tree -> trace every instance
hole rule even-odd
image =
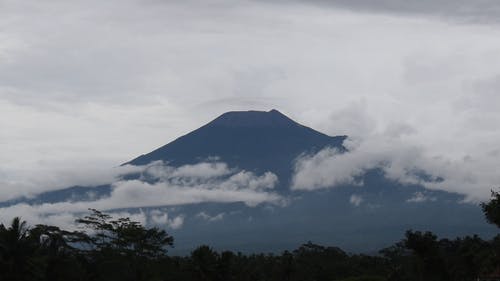
[[[167,254],[167,248],[173,245],[173,237],[168,235],[166,231],[156,227],[147,229],[138,222],[132,221],[128,218],[120,218],[115,220],[109,215],[94,209],[90,209],[93,213],[75,221],[85,228],[90,230],[90,235],[85,232],[74,232],[72,242],[77,243],[88,244],[93,251],[103,251],[112,250],[123,256],[129,256],[133,255],[152,259],[163,257]]]
[[[410,231],[410,230],[406,232],[406,238],[403,242],[406,248],[413,251],[414,255],[418,258],[418,271],[420,276],[420,280],[448,280],[445,264],[440,252],[439,243],[436,236],[431,232]]]
[[[500,192],[496,192],[492,190],[491,193],[491,197],[490,201],[486,203],[486,202],[481,203],[481,206],[486,218],[489,223],[494,224],[498,227],[500,227]]]
[[[217,265],[219,257],[217,253],[207,245],[202,245],[195,249],[191,254],[190,260],[191,264],[191,269],[193,276],[193,280],[207,281],[216,279],[217,271]]]
[[[12,221],[10,226],[7,228],[2,224],[0,224],[0,280],[34,280],[38,279],[39,274],[36,270],[35,260],[33,257],[37,249],[37,241],[30,236],[26,221],[21,221],[20,217],[15,217]]]
[[[485,202],[481,203],[481,206],[486,219],[490,223],[495,225],[500,228],[500,193],[492,190],[491,193],[491,197],[489,202]],[[500,270],[499,263],[500,265],[500,235],[497,235],[493,240],[491,244],[491,248],[494,253],[492,260],[493,267],[492,265],[490,270]]]
[[[73,233],[60,229],[59,227],[39,224],[29,230],[29,234],[34,241],[39,241],[37,247],[38,247],[37,254],[42,262],[43,260],[43,269],[45,280],[57,281],[62,280],[85,280],[84,269],[78,261],[79,249],[75,248],[68,244],[67,239]]]
[[[74,232],[68,236],[69,243],[73,244],[82,250],[84,256],[88,259],[89,269],[88,268],[89,275],[98,275],[91,278],[98,280],[132,280],[136,281],[145,280],[150,280],[151,272],[147,269],[152,262],[166,257],[167,248],[173,245],[173,237],[167,234],[167,232],[156,227],[152,228],[146,228],[138,222],[132,221],[128,218],[121,218],[115,219],[111,216],[94,209],[90,209],[91,214],[75,221],[83,227],[84,231]]]

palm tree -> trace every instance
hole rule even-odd
[[[30,236],[26,221],[22,221],[18,216],[12,220],[10,227],[6,228],[3,224],[0,227],[0,280],[34,280],[35,278],[33,263],[33,256],[37,248],[38,241],[34,241],[33,237]]]

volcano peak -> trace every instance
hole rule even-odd
[[[227,112],[221,115],[208,124],[206,126],[213,127],[294,127],[300,125],[294,121],[275,109],[268,111],[257,111],[253,110],[249,111],[233,111]]]

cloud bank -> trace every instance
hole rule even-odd
[[[418,184],[430,189],[459,193],[466,196],[466,200],[475,202],[489,199],[491,189],[495,188],[500,182],[497,159],[496,155],[482,155],[481,159],[468,155],[460,159],[450,159],[439,154],[433,155],[423,147],[412,143],[411,139],[399,134],[394,135],[392,128],[388,133],[373,135],[368,139],[348,140],[344,144],[349,151],[342,153],[332,148],[326,148],[313,155],[303,155],[297,159],[291,188],[295,190],[312,190],[324,188],[333,188],[340,185],[363,185],[362,176],[371,169],[381,169],[387,178],[403,184]],[[410,202],[419,202],[430,199],[421,194],[417,194]]]
[[[158,208],[163,207],[210,202],[226,203],[241,202],[251,207],[266,203],[281,206],[286,203],[286,199],[274,192],[273,189],[278,180],[277,176],[269,172],[259,176],[250,172],[231,169],[224,163],[200,163],[192,165],[187,165],[176,168],[159,161],[145,166],[123,167],[124,170],[133,171],[141,175],[138,179],[126,180],[119,178],[112,184],[111,195],[90,201],[68,201],[30,205],[25,203],[21,203],[6,207],[0,209],[0,221],[6,222],[16,216],[21,216],[30,223],[51,223],[71,227],[76,216],[87,212],[88,208],[109,211],[135,215],[130,211],[122,211],[132,209],[141,210],[141,222],[166,225],[172,228],[178,228],[182,226],[185,217],[181,215],[170,218],[168,212],[161,212]],[[149,211],[142,211],[143,207]]]

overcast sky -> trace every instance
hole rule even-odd
[[[348,179],[362,166],[384,160],[395,164],[387,173],[397,180],[402,174],[397,167],[430,171],[445,178],[444,185],[428,187],[460,192],[477,199],[487,198],[490,189],[500,184],[500,2],[493,0],[423,0],[243,1],[77,0],[71,1],[0,0],[0,182],[3,194],[24,194],[88,180],[143,153],[148,152],[198,127],[229,110],[268,110],[275,108],[301,123],[331,135],[344,134],[351,136],[354,153],[346,159],[354,169],[346,172]],[[326,151],[320,158],[334,166],[339,157]],[[326,170],[324,181],[333,181]],[[307,171],[298,171],[299,175],[308,176]]]

